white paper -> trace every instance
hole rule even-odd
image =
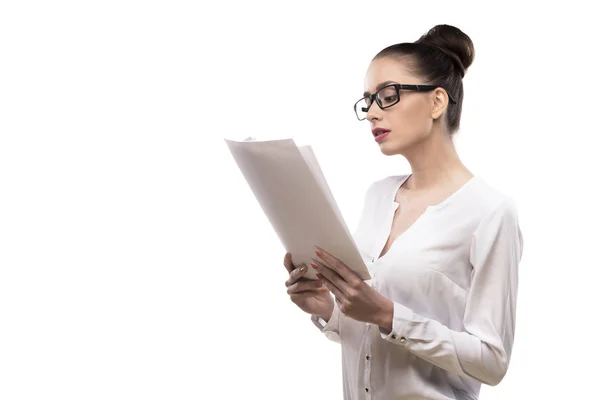
[[[237,164],[286,251],[291,253],[294,265],[310,264],[313,258],[317,258],[314,252],[315,246],[319,246],[333,255],[352,269],[364,280],[371,279],[368,270],[337,205],[312,149],[310,146],[297,146],[293,139],[257,141],[253,138],[249,138],[244,141],[225,140]],[[316,280],[316,272],[310,267],[305,277]]]

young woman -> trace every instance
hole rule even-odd
[[[341,343],[344,399],[477,399],[481,383],[497,385],[507,373],[515,331],[518,267],[522,254],[523,242],[514,201],[471,173],[460,160],[453,144],[453,135],[459,127],[463,97],[462,78],[475,57],[473,43],[467,35],[453,26],[437,25],[414,43],[402,43],[385,48],[374,57],[366,73],[364,97],[354,105],[358,120],[368,120],[374,138],[384,155],[403,155],[411,165],[411,174],[385,177],[371,184],[365,196],[365,203],[354,239],[368,266],[372,279],[365,282],[326,249],[316,249],[315,263],[295,268],[288,253],[283,261],[290,275],[286,283],[291,300],[312,317],[313,322],[330,338]],[[319,281],[302,278],[308,268],[316,268]]]

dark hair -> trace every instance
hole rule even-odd
[[[442,87],[456,100],[457,104],[449,104],[447,114],[450,133],[454,133],[459,129],[463,98],[463,88],[462,79],[473,61],[474,57],[474,45],[470,38],[458,28],[448,25],[436,25],[416,41],[412,43],[402,43],[389,46],[378,53],[373,60],[385,57],[399,57],[408,56],[414,72],[425,79],[425,83]]]

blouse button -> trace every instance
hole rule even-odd
[[[406,338],[405,337],[401,337],[400,340],[401,344],[402,343],[406,342]]]

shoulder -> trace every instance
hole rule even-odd
[[[501,191],[489,184],[481,177],[475,177],[476,182],[474,182],[472,193],[468,201],[470,207],[476,207],[483,216],[498,212],[507,213],[517,213],[517,206],[515,200],[509,195]]]
[[[524,240],[519,221],[519,217],[516,202],[512,197],[486,184],[481,190],[479,201],[481,208],[478,212],[478,216],[472,236],[471,243],[470,258],[472,265],[482,265],[488,260],[494,260],[499,257],[505,261],[514,260],[513,264],[517,265],[523,253]]]
[[[479,222],[477,231],[492,227],[506,224],[513,225],[518,225],[518,221],[519,217],[517,204],[513,197],[501,191],[487,183],[483,179],[478,177],[478,181],[472,196],[468,200],[473,203],[468,205],[472,210],[477,210],[478,218]]]

